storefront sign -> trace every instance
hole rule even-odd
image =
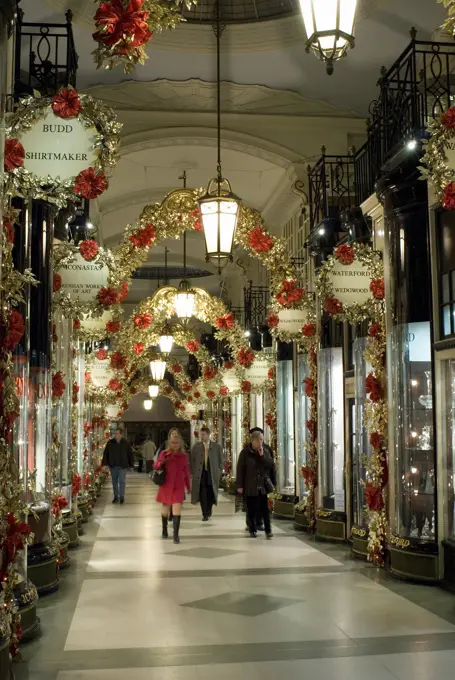
[[[79,252],[75,252],[71,262],[67,264],[62,264],[58,271],[61,278],[61,289],[62,293],[70,295],[72,301],[87,302],[91,302],[95,300],[101,288],[107,286],[109,273],[108,267],[101,262],[89,262],[85,260]]]
[[[97,387],[106,387],[111,379],[115,377],[114,372],[110,367],[110,359],[100,360],[95,357],[89,369],[90,374],[93,385]]]
[[[119,410],[118,406],[107,406],[106,410],[106,414],[109,419],[113,420],[117,419],[118,412]]]
[[[251,367],[245,370],[245,380],[249,381],[252,386],[256,386],[264,384],[268,377],[268,372],[271,365],[267,360],[260,360],[256,359],[253,363]]]
[[[333,295],[344,305],[351,305],[355,304],[362,305],[368,302],[371,298],[370,286],[371,278],[371,274],[367,265],[355,259],[351,264],[347,265],[337,260],[331,269],[328,273],[328,279],[330,284],[333,289]]]
[[[279,331],[285,331],[291,333],[300,333],[301,329],[308,321],[307,313],[305,310],[291,309],[281,309],[278,313],[279,320],[278,327]]]
[[[449,168],[453,170],[454,176],[455,178],[455,141],[451,140],[446,143],[443,148],[445,155],[447,159],[447,164]]]
[[[112,311],[106,311],[99,317],[92,318],[87,314],[81,321],[81,330],[85,331],[89,331],[94,333],[99,332],[103,335],[105,335],[106,327],[107,323],[112,320]]]
[[[222,379],[223,386],[228,387],[230,393],[240,392],[241,388],[241,383],[236,371],[232,369],[227,369],[229,370],[224,371]]]
[[[76,176],[82,171],[95,164],[97,156],[93,146],[96,131],[92,128],[88,128],[78,119],[65,120],[56,116],[49,105],[46,115],[34,124],[31,129],[22,135],[21,142],[25,150],[24,168],[39,177],[50,177],[54,179],[66,180]]]

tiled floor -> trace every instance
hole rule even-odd
[[[455,597],[440,591],[393,582],[383,572],[351,559],[346,548],[316,544],[312,539],[294,531],[289,523],[274,523],[275,540],[267,542],[263,536],[254,541],[246,538],[243,514],[235,515],[231,499],[222,499],[210,524],[201,523],[199,509],[185,504],[180,545],[160,540],[159,508],[153,501],[156,491],[146,476],[132,475],[128,479],[126,505],[111,506],[108,489],[82,539],[82,547],[72,554],[72,567],[63,573],[60,592],[41,601],[40,608],[44,636],[23,649],[23,661],[15,667],[16,680],[255,680],[300,680],[305,677],[317,680],[452,680],[455,663]]]

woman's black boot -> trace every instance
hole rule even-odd
[[[181,517],[179,516],[173,516],[173,541],[176,545],[180,543],[179,532]]]
[[[163,516],[162,517],[162,537],[163,539],[167,539],[168,537],[168,518]]]

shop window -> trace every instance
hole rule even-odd
[[[439,215],[438,243],[439,261],[439,302],[441,310],[441,337],[444,338],[455,335],[455,219],[450,211]]]
[[[278,457],[278,492],[285,495],[295,495],[295,464],[294,441],[294,414],[293,373],[293,364],[292,360],[277,361],[277,435],[278,449],[277,453]]]

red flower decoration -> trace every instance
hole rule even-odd
[[[232,313],[228,313],[222,317],[217,318],[215,323],[219,329],[230,329],[234,326],[235,322],[235,318],[233,314]]]
[[[316,425],[316,421],[312,419],[306,421],[306,427],[310,435],[312,441],[315,441],[316,437],[316,430],[317,426]]]
[[[93,167],[87,169],[80,172],[75,179],[74,192],[81,197],[88,199],[93,199],[97,197],[107,189],[108,185],[104,172],[101,171],[97,173]]]
[[[324,302],[324,307],[325,311],[331,315],[339,314],[343,311],[343,307],[342,303],[338,298],[333,297],[331,298],[326,298]]]
[[[85,240],[80,243],[79,248],[82,258],[87,261],[91,261],[95,259],[98,254],[99,250],[99,246],[97,242],[93,240]]]
[[[235,362],[227,360],[229,361],[225,361],[223,367],[228,370],[233,368],[234,367],[234,363]]]
[[[250,381],[246,380],[243,380],[241,386],[242,392],[245,393],[250,393],[251,391],[252,386]]]
[[[443,193],[442,204],[445,209],[451,210],[455,210],[455,180],[446,185]]]
[[[87,371],[85,371],[84,376],[85,382],[87,383],[91,381],[91,373]]]
[[[124,282],[120,287],[118,294],[118,302],[123,302],[126,298],[128,294],[129,290],[129,286],[128,282]]]
[[[271,313],[268,316],[267,320],[267,324],[269,328],[275,328],[279,323],[279,317],[277,314]]]
[[[177,363],[172,365],[171,365],[170,369],[172,373],[173,373],[177,374],[182,372],[183,369],[181,365]]]
[[[309,489],[316,486],[316,482],[317,480],[316,476],[315,471],[311,470],[308,466],[305,465],[301,467],[301,474],[304,479],[307,489]]]
[[[105,349],[99,349],[95,354],[95,356],[98,360],[103,361],[107,359],[108,357],[108,351]]]
[[[382,436],[378,433],[374,432],[370,434],[370,442],[371,446],[375,449],[380,449],[382,446],[383,440]]]
[[[52,512],[54,517],[59,517],[61,513],[61,510],[68,506],[68,500],[63,496],[59,496],[56,498],[54,498],[53,503],[53,508]]]
[[[102,43],[112,50],[114,54],[127,54],[144,45],[151,39],[152,35],[147,23],[150,13],[146,11],[140,11],[143,6],[144,0],[130,0],[126,7],[122,0],[105,0],[99,7],[94,17],[95,25],[98,31],[93,34],[94,40]]]
[[[60,275],[58,274],[54,274],[53,281],[53,292],[55,293],[60,291],[62,284],[62,279]]]
[[[196,399],[200,399],[201,395],[202,394],[198,391],[196,391],[194,392],[194,396]]]
[[[376,299],[383,299],[385,295],[385,286],[383,278],[379,278],[371,281],[370,284],[370,290]]]
[[[79,319],[74,319],[73,322],[73,330],[79,330],[81,327],[81,323]]]
[[[369,480],[365,486],[365,497],[366,503],[369,509],[377,512],[383,509],[384,505],[383,499],[382,492],[381,488],[373,485]]]
[[[442,114],[441,118],[441,122],[443,126],[449,129],[454,129],[455,127],[455,106],[451,106],[446,112]]]
[[[76,381],[74,383],[73,381],[72,394],[72,402],[74,405],[77,404],[78,400],[78,396],[80,388],[79,387]]]
[[[305,385],[305,393],[308,398],[312,398],[314,395],[315,381],[308,377],[303,380],[303,384]]]
[[[275,430],[276,426],[276,418],[272,413],[268,412],[265,417],[265,421],[267,425],[267,426],[273,430]]]
[[[208,392],[207,390],[207,397],[211,400],[213,400],[214,399],[216,395],[214,391],[213,390],[209,390]]]
[[[133,351],[136,353],[134,354],[141,355],[144,351],[145,347],[144,343],[138,342],[140,343],[134,343],[133,346]]]
[[[109,307],[118,302],[118,295],[116,291],[110,286],[106,287],[102,287],[98,293],[97,298],[100,304],[105,307]]]
[[[3,229],[7,239],[10,244],[14,244],[14,224],[12,220],[8,219],[5,218],[3,222]]]
[[[119,352],[117,351],[112,354],[110,364],[113,369],[123,369],[126,365],[126,358]]]
[[[302,328],[302,334],[306,337],[312,337],[315,335],[316,329],[315,325],[313,324],[305,324]]]
[[[292,308],[293,305],[303,299],[304,292],[303,288],[299,287],[296,281],[290,280],[284,280],[280,288],[275,297],[279,304],[283,307],[288,308]]]
[[[191,384],[187,383],[185,383],[181,388],[183,392],[187,393],[191,391],[192,389],[192,388]]]
[[[268,369],[268,379],[272,380],[275,379],[275,369],[276,368],[272,367]]]
[[[205,380],[210,380],[214,378],[217,374],[217,370],[216,368],[209,365],[206,365],[203,372],[203,376]]]
[[[272,237],[266,233],[262,226],[258,226],[258,227],[250,231],[248,235],[248,244],[252,250],[258,253],[263,253],[268,252],[272,249],[274,245],[274,241]]]
[[[368,331],[368,335],[371,337],[376,338],[380,336],[381,336],[382,332],[381,327],[379,323],[374,323],[369,327]]]
[[[72,482],[72,496],[73,498],[77,496],[80,491],[82,487],[82,480],[79,474],[75,473],[73,473]]]
[[[355,253],[353,247],[347,244],[342,244],[336,248],[334,252],[335,256],[339,259],[342,264],[347,265],[351,264],[355,258]]]
[[[23,317],[17,310],[13,309],[10,314],[8,325],[8,329],[5,337],[3,343],[5,349],[12,352],[23,337],[25,330],[25,325]]]
[[[240,365],[248,369],[252,364],[255,358],[255,354],[253,350],[249,348],[241,348],[237,355],[237,359]]]
[[[53,97],[52,102],[52,108],[55,115],[61,118],[66,119],[73,118],[79,115],[82,109],[82,105],[77,90],[68,88],[64,88]]]
[[[116,321],[108,321],[106,325],[106,331],[109,333],[115,333],[119,331],[120,329],[120,322]]]
[[[194,218],[193,227],[196,231],[201,232],[203,231],[203,225],[200,210],[196,210],[192,212],[191,211],[190,216]]]
[[[63,380],[62,372],[58,370],[52,377],[52,398],[60,398],[63,396],[66,386]]]
[[[109,381],[108,385],[109,389],[114,392],[116,392],[121,389],[122,386],[119,380],[115,378],[113,378]]]
[[[222,386],[219,391],[221,396],[228,396],[229,392],[229,388],[226,386]]]
[[[4,152],[4,171],[12,171],[23,166],[25,158],[25,151],[23,145],[15,138],[5,139]]]
[[[150,326],[152,321],[152,317],[151,314],[147,313],[142,313],[144,314],[139,314],[134,317],[134,324],[136,328],[142,329],[146,329]]]
[[[195,341],[188,341],[185,346],[189,352],[194,354],[195,353],[199,350],[200,345],[198,341],[194,340]]]
[[[152,224],[148,224],[148,225],[141,229],[133,233],[130,237],[130,241],[135,247],[140,248],[149,248],[152,244],[156,237],[156,229]]]
[[[370,372],[365,380],[365,384],[366,392],[369,396],[369,399],[374,403],[378,402],[382,397],[382,388],[381,384],[377,378]]]

